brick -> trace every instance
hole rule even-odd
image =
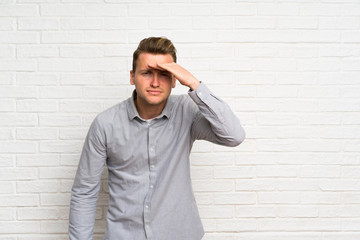
[[[339,231],[341,228],[341,223],[336,219],[307,219],[309,218],[290,219],[284,218],[286,219],[260,219],[258,222],[258,229],[261,231]]]
[[[71,198],[70,193],[66,194],[64,193],[58,194],[60,193],[44,193],[40,195],[40,202],[41,206],[69,206],[70,200]]]
[[[257,178],[253,179],[245,180],[240,179],[236,179],[236,190],[239,191],[272,191],[276,189],[277,183],[275,180],[271,179],[262,179]]]
[[[40,7],[41,16],[56,17],[67,17],[76,16],[80,17],[84,15],[84,6],[79,4],[41,4]]]
[[[360,24],[355,17],[339,17],[335,18],[331,16],[332,17],[320,17],[319,20],[319,29],[344,29],[348,30],[355,29],[353,30],[358,29]]]
[[[235,28],[244,29],[274,29],[276,26],[276,18],[272,17],[261,17],[257,16],[249,17],[242,16],[238,17],[238,15],[235,20]]]
[[[256,4],[252,3],[237,3],[233,4],[221,4],[215,5],[214,10],[214,15],[223,16],[247,16],[256,15]],[[196,9],[200,11],[202,10],[200,9]],[[194,12],[195,14],[195,9]]]
[[[340,204],[341,202],[341,193],[337,192],[322,192],[315,191],[311,192],[302,192],[300,195],[300,200],[301,204]]]
[[[0,195],[0,207],[21,207],[32,206],[34,207],[38,205],[39,201],[39,196],[36,194],[14,194],[10,195]],[[4,233],[4,231],[0,231],[0,232]]]
[[[104,25],[103,23],[103,19],[99,18],[77,18],[75,19],[61,19],[60,22],[60,28],[64,30],[98,30],[102,29]]]
[[[45,57],[55,57],[59,56],[59,51],[57,47],[51,46],[43,46],[33,45],[31,46],[21,46],[17,47],[17,56],[21,58],[26,58]],[[42,73],[38,73],[38,76],[42,75],[40,74]]]
[[[42,208],[36,207],[38,208],[23,208],[17,209],[17,215],[19,220],[54,220],[58,219],[59,214],[59,210],[58,210],[55,208]]]
[[[39,13],[38,6],[34,5],[27,5],[17,4],[13,4],[11,5],[0,5],[0,16],[3,17],[28,17],[37,16]]]
[[[274,3],[259,3],[257,9],[258,15],[262,15],[266,16],[270,15],[283,16],[294,16],[299,14],[299,6],[295,4],[289,3]]]
[[[16,165],[16,166],[21,167],[33,167],[52,166],[58,166],[59,164],[59,155],[57,154],[53,154],[49,153],[51,154],[22,154],[17,156]]]
[[[58,185],[59,185],[57,181],[26,181],[22,182],[17,182],[16,187],[18,193],[46,193],[57,192],[58,190]]]
[[[73,72],[80,71],[81,67],[81,63],[79,60],[67,59],[40,59],[39,62],[39,70],[42,72],[57,72],[55,71],[62,72]]]
[[[62,221],[56,220],[58,221],[41,221],[41,232],[44,233],[50,233],[54,234],[63,233],[68,231],[68,222],[66,221]]]
[[[0,58],[14,58],[15,56],[15,49],[13,47],[9,46],[0,46]]]
[[[67,85],[71,86],[78,85],[98,85],[102,83],[102,75],[99,73],[65,73],[60,75],[60,81],[61,85]]]
[[[127,5],[123,4],[88,4],[86,5],[85,6],[85,16],[96,17],[113,17],[126,16],[127,12]],[[131,14],[131,10],[133,6],[133,5],[129,5],[130,9],[129,11]],[[145,9],[145,6],[141,6],[139,7],[144,7]]]
[[[261,167],[263,166],[258,166],[256,167],[256,171],[257,177],[296,177],[297,175],[297,168],[290,166],[291,167],[278,165],[276,166],[267,166]]]
[[[67,46],[61,47],[60,52],[61,57],[70,58],[96,58],[103,57],[104,55],[102,47],[100,47],[95,45],[93,46],[83,46],[85,47],[77,46]]]
[[[56,44],[54,43],[61,44],[67,43],[69,44],[84,43],[85,39],[85,35],[84,32],[80,31],[44,31],[41,36],[41,41],[42,43],[51,44]]]
[[[318,18],[312,17],[280,17],[277,22],[280,29],[317,29],[318,27]]]
[[[0,71],[18,71],[23,72],[21,71],[28,72],[35,71],[36,69],[36,63],[32,60],[8,60],[6,61],[0,60]]]
[[[249,219],[250,220],[234,219],[220,219],[216,221],[216,227],[217,231],[226,232],[230,232],[249,231],[256,231],[257,227],[257,222],[258,221]]]
[[[309,5],[306,5],[300,6],[300,15],[311,16],[333,16],[331,17],[339,16],[340,14],[341,8],[336,5],[328,4],[313,4]]]
[[[55,127],[68,126],[66,127],[75,126],[80,126],[81,124],[81,120],[80,116],[76,115],[62,114],[43,114],[39,116],[39,126],[44,127]]]
[[[84,140],[86,136],[88,129],[89,128],[61,128],[59,132],[59,139],[68,140]]]
[[[57,153],[70,153],[79,152],[81,148],[82,144],[82,142],[75,141],[77,142],[71,141],[42,141],[40,144],[40,152],[45,153],[52,153],[56,152]]]
[[[319,216],[319,211],[318,207],[306,206],[281,206],[277,208],[278,216],[282,218],[315,218]]]
[[[273,218],[277,216],[277,211],[276,207],[270,207],[272,206],[267,207],[263,206],[252,206],[246,205],[244,206],[236,206],[236,217],[241,218]]]
[[[10,181],[2,181],[2,185],[3,185],[1,189],[0,190],[0,194],[14,194],[16,191],[15,183],[14,183]],[[5,175],[4,179],[6,179],[7,176]],[[11,180],[10,178],[9,180]]]
[[[77,98],[81,98],[82,96],[82,88],[80,87],[71,86],[66,86],[62,87],[62,86],[51,87],[43,86],[44,87],[39,87],[39,96],[40,98],[49,99],[58,99],[56,98],[62,99]]]
[[[59,24],[57,19],[45,18],[27,18],[25,19],[18,19],[18,29],[21,30],[56,30],[59,28]]]
[[[16,131],[16,135],[17,139],[26,140],[34,140],[57,139],[58,135],[58,130],[53,128],[17,128]]]
[[[194,191],[197,192],[216,192],[220,191],[221,192],[228,191],[232,191],[234,188],[234,181],[230,180],[214,180],[210,181],[206,180],[194,180],[193,183]]]
[[[45,112],[57,112],[58,110],[57,104],[58,105],[57,101],[51,100],[19,100],[15,103],[17,104],[17,111],[20,112]]]
[[[234,215],[234,207],[230,206],[199,206],[199,210],[201,218],[215,219],[220,218],[222,219],[227,218],[232,218]]]
[[[175,29],[173,28],[180,29],[189,29],[193,27],[195,28],[199,28],[199,24],[201,27],[204,22],[201,22],[202,19],[197,18],[193,26],[193,22],[192,19],[188,18],[189,19],[179,18],[169,18],[165,22],[163,18],[149,18],[148,22],[150,30],[151,29]]]
[[[9,31],[7,32],[0,32],[0,43],[15,44],[37,44],[39,41],[39,33],[35,32],[21,31],[15,31],[11,32]]]
[[[237,178],[235,179],[244,178],[251,178],[255,176],[256,172],[256,168],[252,167],[236,167],[233,166],[229,167],[214,167],[214,178],[217,179],[228,179]]]
[[[319,190],[319,182],[318,180],[308,179],[291,179],[285,178],[287,179],[279,179],[277,185],[278,190],[283,191],[315,191]]]
[[[257,196],[256,193],[248,192],[249,193],[244,192],[238,193],[240,192],[233,192],[229,193],[215,193],[214,196],[214,204],[223,205],[231,205],[250,204],[255,204],[257,200]]]
[[[104,29],[107,30],[126,29],[134,30],[135,29],[144,29],[144,24],[148,22],[148,19],[145,17],[131,17],[119,18],[113,17],[111,18],[105,18],[104,21]],[[130,49],[134,49],[137,47],[135,46]]]
[[[34,73],[17,73],[16,77],[18,85],[25,86],[51,85],[56,85],[58,81],[58,78],[56,74],[48,73],[50,74]]]
[[[0,23],[0,30],[14,30],[16,28],[16,24],[15,23],[16,19],[14,18],[8,18],[2,17],[2,21]]]
[[[8,221],[15,220],[16,214],[14,209],[5,208],[1,208],[3,209],[0,209],[0,221]]]
[[[212,7],[209,3],[209,5],[199,4],[191,3],[193,4],[186,4],[176,5],[171,8],[170,9],[170,13],[167,8],[163,8],[160,10],[165,11],[167,11],[167,13],[163,13],[161,14],[167,16],[165,15],[169,14],[172,16],[207,16],[212,15]],[[137,14],[142,14],[142,12],[136,13],[136,10],[137,6],[134,6],[133,12]],[[141,10],[145,11],[147,10],[143,9]],[[148,12],[147,15],[149,14]]]
[[[5,142],[0,145],[0,153],[32,153],[36,152],[37,146],[37,144],[33,142],[17,141],[15,142]]]
[[[300,197],[299,193],[294,191],[295,192],[262,192],[258,193],[258,202],[261,204],[295,204],[299,203]]]
[[[233,17],[222,16],[220,17],[195,17],[194,19],[193,28],[196,29],[231,29],[233,28],[234,22]]]
[[[24,234],[35,233],[39,233],[40,227],[40,223],[38,222],[20,222],[12,221],[6,222],[2,221],[1,223],[0,221],[0,231],[1,233],[12,234]]]

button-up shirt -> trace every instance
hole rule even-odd
[[[92,123],[85,141],[73,187],[70,211],[69,237],[73,240],[91,240],[95,218],[95,210],[103,169],[106,164],[108,170],[109,204],[107,216],[107,227],[104,239],[111,240],[200,240],[205,233],[200,219],[191,184],[189,156],[194,140],[201,139],[227,146],[236,146],[243,141],[245,133],[238,119],[230,109],[228,105],[211,93],[202,82],[195,91],[189,91],[188,95],[170,95],[161,114],[151,121],[144,120],[139,116],[134,103],[135,91],[133,96],[98,115]]]

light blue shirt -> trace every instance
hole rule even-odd
[[[69,235],[71,240],[92,240],[96,203],[103,170],[106,164],[108,169],[109,205],[107,216],[107,227],[104,239],[109,240],[200,240],[205,233],[200,219],[191,184],[189,156],[194,140],[201,139],[227,146],[236,146],[244,140],[245,133],[238,119],[230,109],[228,105],[211,93],[202,82],[195,91],[189,91],[188,95],[170,96],[162,113],[150,122],[141,119],[134,104],[135,90],[133,96],[98,115],[90,127],[84,146],[72,190],[70,213]]]

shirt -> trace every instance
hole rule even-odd
[[[104,240],[199,240],[203,237],[204,233],[191,185],[189,156],[194,141],[198,139],[208,140],[214,143],[229,146],[236,146],[243,141],[245,134],[240,122],[228,105],[209,91],[205,84],[201,83],[195,91],[189,91],[188,95],[170,95],[161,114],[149,122],[142,119],[137,112],[134,101],[134,96],[99,114],[92,123],[85,141],[73,186],[70,210],[69,236],[73,240],[88,240],[92,238],[95,216],[96,203],[100,185],[102,172],[106,164],[108,170],[109,204],[107,215],[107,227]]]

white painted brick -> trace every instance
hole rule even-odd
[[[60,99],[79,98],[83,97],[82,96],[82,88],[73,86],[71,87],[67,86],[63,87],[56,86],[58,87],[50,87],[42,86],[44,87],[39,87],[39,96],[40,98],[49,99],[59,98]]]
[[[103,50],[101,47],[94,45],[90,45],[88,46],[66,46],[61,48],[60,51],[60,55],[61,57],[70,58],[96,58],[103,57],[104,55]]]
[[[15,48],[11,46],[0,46],[0,58],[14,58],[15,56]]]
[[[350,218],[348,217],[354,218],[359,217],[360,214],[358,210],[358,206],[354,205],[346,206],[338,206],[334,205],[336,206],[321,206],[319,209],[319,216],[329,218],[327,217],[334,218]]]
[[[3,207],[14,207],[37,206],[39,202],[39,196],[36,194],[13,194],[11,195],[0,195],[0,206]],[[0,231],[1,232],[3,233],[3,231]]]
[[[17,155],[16,165],[19,167],[32,167],[51,166],[58,166],[59,164],[59,156],[55,154],[22,154],[18,156]]]
[[[68,100],[70,101],[62,101],[60,104],[60,110],[61,112],[72,113],[80,113],[78,112],[85,113],[98,113],[102,111],[102,104],[97,101],[75,101],[77,100],[72,101]]]
[[[8,18],[2,17],[2,21],[0,23],[0,30],[14,30],[16,26],[16,19],[14,18]]]
[[[205,153],[209,151],[207,143],[203,150],[205,151],[198,151],[202,149],[199,145],[200,142],[195,142],[194,147],[198,145],[197,151],[193,151],[191,155],[191,161],[193,165],[198,166],[212,166],[233,165],[234,163],[234,157],[235,157],[233,153],[220,153],[222,152],[216,153]]]
[[[48,139],[46,140],[53,139],[57,139],[58,137],[58,130],[54,128],[17,128],[16,131],[16,137],[17,139],[26,140],[41,140]]]
[[[62,128],[64,129],[60,129],[59,136],[60,139],[67,140],[81,140],[85,139],[86,135],[88,131],[88,128]]]
[[[301,167],[299,172],[299,176],[303,178],[336,178],[340,177],[340,168],[337,166],[304,166],[302,167]]]
[[[86,5],[85,6],[85,16],[96,17],[114,17],[125,16],[127,12],[127,6],[124,4],[88,4]]]
[[[268,15],[287,16],[294,16],[299,14],[299,7],[297,4],[287,3],[259,3],[257,9],[258,15]]]
[[[100,18],[80,18],[72,19],[68,18],[70,19],[61,19],[60,21],[60,25],[61,29],[66,30],[99,30],[103,28],[103,20]]]
[[[67,141],[44,141],[40,143],[40,152],[45,153],[54,153],[52,152],[61,153],[72,153],[80,151],[82,144],[81,142]]]
[[[132,30],[137,29],[141,30],[144,29],[144,25],[146,25],[148,21],[148,19],[144,17],[132,17],[120,18],[113,17],[109,18],[105,18],[104,21],[104,29],[108,30],[123,29],[128,29]],[[133,47],[130,49],[135,49],[136,47],[137,46]]]
[[[3,220],[8,221],[15,220],[16,215],[15,210],[7,208],[4,208],[0,209],[0,221],[5,221]]]
[[[270,207],[272,206],[267,207],[261,206],[256,206],[246,205],[244,206],[236,206],[236,216],[240,218],[272,218],[277,216],[277,211],[275,207]]]
[[[0,221],[0,232],[8,234],[22,234],[39,233],[40,225],[40,223],[38,222],[20,222],[12,221],[6,222],[2,221],[1,223]]]
[[[84,6],[80,4],[53,4],[49,3],[51,4],[41,4],[40,6],[40,10],[41,16],[52,17],[67,17],[76,16],[80,17],[84,15]]]
[[[295,179],[285,178],[283,179],[279,179],[277,185],[277,189],[281,191],[315,191],[319,190],[319,182],[318,180],[308,179]]]
[[[215,167],[214,170],[214,178],[217,179],[226,179],[230,178],[231,179],[246,178],[250,178],[254,177],[256,173],[256,169],[253,167],[236,167],[232,166],[230,167]]]
[[[63,73],[65,74],[61,74],[60,81],[61,85],[68,85],[72,86],[77,85],[88,85],[86,86],[93,85],[97,85],[101,84],[102,80],[102,77],[100,73]]]
[[[342,232],[344,233],[324,233],[323,235],[323,239],[332,240],[340,240],[344,239],[351,240],[355,240],[359,239],[360,235],[360,234],[355,232],[353,233],[346,233]]]
[[[258,177],[296,177],[297,175],[297,168],[290,166],[282,166],[276,165],[278,166],[260,166],[256,167],[257,178]]]
[[[230,232],[249,231],[256,231],[257,227],[257,222],[258,221],[249,219],[250,220],[231,219],[220,219],[216,221],[216,227],[217,231]]]
[[[28,5],[16,4],[12,4],[10,5],[0,5],[0,16],[3,17],[28,17],[37,16],[39,12],[38,7],[37,5]]]
[[[173,28],[180,29],[188,29],[193,27],[193,23],[192,25],[193,20],[190,18],[186,19],[180,18],[169,18],[165,22],[163,18],[149,18],[148,22],[150,30],[151,29],[175,29]],[[199,25],[203,27],[202,23],[204,23],[202,18],[197,18],[194,22],[194,28],[199,28]],[[206,26],[205,29],[207,29]]]
[[[40,202],[41,206],[69,206],[70,200],[71,198],[70,193],[60,193],[62,194],[56,193],[44,193],[40,195]]]
[[[59,185],[57,181],[20,181],[22,182],[17,182],[16,188],[18,193],[41,193],[45,192],[46,193],[57,192],[58,190],[58,185]]]
[[[17,83],[22,86],[32,85],[36,86],[37,85],[56,85],[58,81],[58,77],[54,74],[50,73],[48,74],[28,73],[18,73],[16,76]]]
[[[258,220],[258,229],[261,231],[339,231],[341,228],[341,223],[336,219],[311,219],[306,218],[292,219],[283,218],[285,219],[262,219]]]
[[[14,183],[10,181],[2,181],[2,188],[0,190],[0,194],[14,194],[16,191],[15,183]]]
[[[257,200],[257,196],[256,193],[247,192],[249,193],[241,192],[233,192],[231,193],[215,193],[214,196],[214,203],[220,205],[230,205],[251,204],[255,204]]]
[[[23,19],[18,19],[18,29],[21,30],[56,30],[59,28],[59,24],[57,19],[47,18],[25,18]]]
[[[300,197],[299,192],[293,191],[295,192],[259,192],[258,195],[258,203],[263,204],[296,204],[300,202]]]
[[[256,15],[256,5],[252,3],[236,3],[234,4],[222,4],[214,5],[214,15],[227,16],[231,15],[236,16],[243,16],[241,15],[247,16]],[[201,12],[201,8],[196,10],[200,10]]]
[[[46,46],[33,45],[29,46],[21,46],[17,47],[17,56],[21,58],[25,58],[44,57],[57,57],[59,54],[58,48],[53,46]]]
[[[360,24],[358,20],[358,18],[352,17],[341,17],[343,18],[336,17],[338,18],[330,17],[320,17],[319,20],[319,28],[322,29],[358,29]]]
[[[196,180],[209,179],[213,178],[213,175],[214,177],[213,171],[211,167],[192,167],[191,169],[191,173],[192,179]]]
[[[39,62],[39,70],[43,72],[73,72],[80,71],[81,67],[81,61],[77,60],[69,59],[40,59]]]
[[[300,6],[300,15],[311,16],[330,16],[334,17],[340,15],[341,8],[339,6],[330,4],[313,4],[311,5],[304,5]]]
[[[39,116],[39,125],[42,127],[56,127],[67,126],[65,127],[74,126],[80,126],[81,124],[81,118],[77,115],[71,115],[65,114],[61,115],[57,114],[43,114]]]
[[[318,207],[308,206],[281,206],[277,208],[277,210],[278,216],[282,218],[315,218],[319,216],[319,211]]]
[[[17,111],[20,112],[56,112],[58,109],[57,105],[58,105],[57,101],[51,100],[19,100],[15,103],[17,104]]]
[[[209,3],[208,5],[202,4],[197,4],[191,3],[193,4],[186,4],[176,5],[172,7],[170,12],[168,12],[167,8],[162,8],[161,11],[167,11],[167,13],[162,13],[162,15],[166,15],[170,13],[171,16],[208,16],[212,14],[213,10],[211,5]],[[144,14],[141,12],[137,13],[136,14],[138,5],[134,6],[133,10],[129,9],[133,12],[133,14],[139,15],[140,14]],[[147,10],[141,9],[142,11],[146,11]],[[150,14],[148,12],[146,15]]]
[[[241,180],[236,180],[236,190],[239,191],[271,191],[275,190],[277,184],[275,180],[269,179],[261,179],[255,178],[257,179]]]
[[[1,154],[0,157],[0,166],[3,167],[14,167],[15,165],[15,156],[13,155]]]
[[[199,192],[222,192],[231,191],[233,190],[235,185],[233,180],[211,180],[213,181],[205,180],[194,180],[193,183],[194,191]]]
[[[17,209],[17,216],[19,220],[54,220],[58,219],[59,213],[59,211],[55,208],[19,208],[21,209]]]
[[[234,24],[234,22],[233,17],[222,16],[220,17],[197,17],[193,18],[194,23],[193,24],[193,28],[202,30],[203,29],[232,29]]]
[[[18,141],[14,142],[2,142],[0,145],[0,153],[33,153],[35,152],[37,148],[37,144],[33,142],[23,142]]]
[[[276,18],[272,17],[263,17],[255,16],[251,17],[241,16],[240,17],[236,17],[235,22],[235,28],[244,29],[274,29],[276,26]]]
[[[277,26],[281,29],[317,29],[318,27],[318,18],[314,17],[281,17],[277,19]]]
[[[303,204],[340,204],[342,200],[341,195],[341,193],[337,192],[323,192],[313,191],[311,192],[302,192],[300,195],[300,202]]]
[[[215,219],[222,218],[220,219],[233,218],[234,216],[234,207],[232,206],[200,206],[199,208],[199,212],[201,217],[207,219],[205,218]]]
[[[84,32],[80,31],[44,31],[41,36],[41,42],[44,43],[55,44],[55,43],[59,44],[70,43],[83,43],[85,39],[85,37]]]

